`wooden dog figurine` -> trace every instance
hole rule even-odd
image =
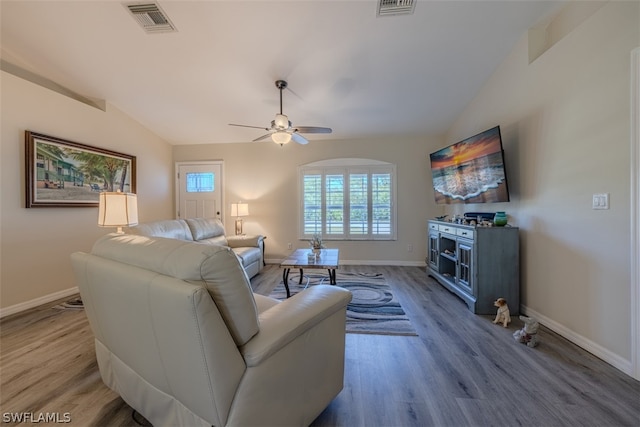
[[[508,327],[508,325],[511,321],[510,312],[508,307],[507,302],[504,298],[499,298],[494,302],[494,306],[498,308],[496,316],[493,322],[495,324],[502,323],[503,327]]]

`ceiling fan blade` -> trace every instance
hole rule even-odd
[[[254,126],[245,125],[237,124],[228,124],[231,126],[244,127],[249,128],[253,128],[265,130],[270,130],[269,128]]]
[[[295,128],[297,132],[304,133],[326,133],[324,134],[332,133],[332,129],[331,128],[321,127],[299,126]]]
[[[257,142],[265,139],[271,136],[271,133],[270,133],[263,135],[251,141],[253,142]]]
[[[298,135],[300,134],[294,132],[294,133],[291,134],[292,140],[299,144],[304,145],[308,144],[309,141],[301,135]]]

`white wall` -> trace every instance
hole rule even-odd
[[[24,130],[28,130],[137,156],[137,189],[141,221],[171,217],[173,210],[173,168],[171,146],[111,105],[104,112],[1,71],[1,105],[0,240],[0,306],[3,316],[51,296],[62,295],[75,286],[68,255],[75,251],[89,251],[96,238],[112,230],[97,227],[97,208],[25,208]]]
[[[428,154],[443,145],[442,137],[381,138],[362,140],[315,140],[311,137],[311,142],[304,146],[292,143],[282,147],[268,141],[256,143],[174,146],[174,160],[179,161],[202,160],[224,160],[225,198],[225,214],[229,212],[229,204],[241,200],[250,204],[250,215],[244,219],[244,232],[248,234],[259,233],[266,235],[266,259],[274,262],[282,259],[290,252],[286,243],[292,243],[294,249],[308,247],[308,242],[298,240],[297,232],[298,220],[298,192],[297,167],[310,162],[335,158],[366,158],[394,163],[397,167],[398,241],[364,242],[330,242],[331,246],[341,249],[341,263],[357,263],[408,265],[423,265],[426,254],[426,220],[440,213],[441,209],[434,205]],[[226,220],[227,233],[233,233],[233,220]],[[413,251],[408,251],[408,245],[413,245]]]
[[[640,41],[639,2],[609,2],[529,65],[526,38],[522,39],[449,130],[446,141],[454,142],[498,124],[502,129],[512,202],[490,206],[489,210],[506,210],[511,223],[521,228],[522,267],[521,272],[522,302],[526,312],[626,372],[631,372],[630,239],[630,54]],[[591,201],[593,193],[610,193],[610,210],[591,210]],[[487,208],[482,206],[454,206],[450,212]]]

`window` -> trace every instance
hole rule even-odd
[[[307,239],[316,234],[321,234],[326,240],[392,240],[396,239],[395,180],[395,165],[367,159],[335,159],[306,165],[299,167],[300,185],[300,238]]]
[[[215,187],[214,182],[214,174],[209,172],[188,172],[186,175],[186,190],[188,193],[195,192],[213,192]]]

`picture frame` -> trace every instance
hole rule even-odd
[[[99,193],[105,191],[136,192],[136,156],[129,155],[26,130],[25,135],[25,192],[26,208],[47,207],[97,207],[99,202]]]

